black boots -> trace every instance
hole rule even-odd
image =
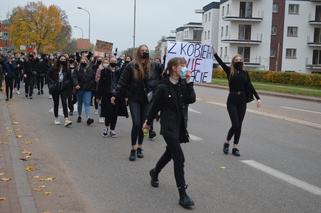
[[[159,185],[158,175],[155,170],[156,169],[151,169],[149,173],[151,177],[151,186],[156,188],[160,186]]]
[[[228,143],[224,143],[223,149],[223,153],[227,155],[229,152],[229,144]]]
[[[235,156],[239,157],[240,155],[240,153],[238,149],[237,148],[233,148],[232,150],[232,154]]]
[[[137,148],[137,157],[140,158],[144,158],[143,151],[143,149],[141,148]]]
[[[135,161],[136,159],[136,150],[132,149],[130,153],[129,160],[131,161]]]
[[[192,199],[188,196],[186,192],[187,186],[187,185],[183,187],[180,187],[178,188],[179,192],[179,203],[183,208],[190,209],[195,205]]]

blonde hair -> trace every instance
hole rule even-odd
[[[230,76],[233,76],[235,73],[235,69],[234,65],[235,63],[235,59],[238,57],[242,58],[243,57],[239,54],[235,54],[237,55],[233,56],[231,63],[230,70]]]
[[[147,74],[148,79],[151,78],[151,63],[149,57],[144,64],[142,61],[146,59],[143,59],[140,53],[140,50],[144,47],[146,47],[148,50],[148,46],[144,44],[143,44],[138,47],[135,55],[134,64],[137,65],[134,69],[134,77],[137,79],[143,80],[146,74]]]

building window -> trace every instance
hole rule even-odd
[[[210,39],[210,35],[211,35],[209,30],[208,33],[208,39]]]
[[[205,24],[207,21],[207,14],[205,14]]]
[[[321,43],[321,28],[315,28],[314,33],[314,37],[313,42],[316,43]]]
[[[286,51],[286,58],[289,59],[296,59],[296,49],[291,48],[287,48]]]
[[[223,5],[222,10],[222,17],[224,17],[224,14],[225,10],[224,12],[225,8]]]
[[[239,25],[239,40],[251,40],[251,25]]]
[[[288,13],[291,14],[295,14],[295,15],[299,14],[299,4],[289,4],[289,9]]]
[[[210,23],[211,19],[211,12],[209,12],[208,15],[208,20]]]
[[[298,35],[298,27],[289,26],[287,32],[287,36],[290,37],[297,37]]]
[[[224,27],[222,25],[221,30],[221,37],[223,37],[224,33]]]
[[[225,36],[228,36],[228,26],[227,24],[225,31]]]
[[[220,47],[220,57],[222,57],[223,53],[223,47]]]
[[[273,13],[278,13],[279,6],[278,3],[273,3]]]
[[[250,47],[238,47],[238,54],[239,54],[243,57],[243,61],[246,62],[250,62]]]
[[[227,57],[227,47],[225,47],[225,52],[224,57]]]
[[[270,51],[270,57],[276,57],[276,49],[275,48],[271,48]]]
[[[240,17],[247,18],[252,18],[252,13],[253,3],[251,2],[240,2]]]
[[[277,26],[273,25],[272,27],[271,34],[273,35],[277,35]]]
[[[226,12],[228,16],[229,14],[229,12],[230,6],[231,5],[227,4],[227,11]]]
[[[316,6],[315,15],[315,21],[321,21],[321,6]]]
[[[312,63],[314,65],[320,65],[321,63],[321,50],[313,50],[313,54]]]
[[[205,31],[204,40],[208,39],[207,38],[207,31]]]

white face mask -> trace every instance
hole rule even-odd
[[[105,68],[109,66],[108,65],[107,63],[103,63],[103,67]]]

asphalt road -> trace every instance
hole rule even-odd
[[[321,213],[321,104],[312,102],[266,96],[262,96],[263,104],[262,109],[257,110],[254,103],[249,104],[240,141],[240,149],[242,156],[238,158],[231,155],[226,156],[222,154],[222,146],[230,123],[225,104],[228,91],[219,89],[196,87],[198,102],[190,106],[189,121],[189,130],[192,139],[191,143],[183,145],[186,161],[185,167],[186,179],[189,185],[188,191],[196,204],[193,212],[210,213],[214,212],[253,213],[261,212],[278,213],[282,212],[301,213]],[[53,115],[49,111],[52,107],[52,101],[45,96],[36,96],[31,101],[26,99],[22,96],[14,98],[22,121],[27,121],[28,125],[32,125],[42,141],[60,162],[74,186],[84,199],[99,213],[122,213],[137,212],[142,213],[187,212],[178,205],[178,195],[174,179],[172,162],[168,165],[160,175],[160,187],[156,189],[150,186],[148,172],[154,165],[163,152],[165,147],[162,137],[158,136],[154,141],[146,140],[144,145],[145,157],[134,162],[129,162],[131,119],[120,118],[117,125],[118,138],[102,138],[99,133],[103,125],[98,123],[96,118],[93,126],[87,127],[84,121],[80,124],[76,123],[76,116],[71,117],[74,122],[71,128],[53,125]],[[157,131],[160,124],[155,124]]]

